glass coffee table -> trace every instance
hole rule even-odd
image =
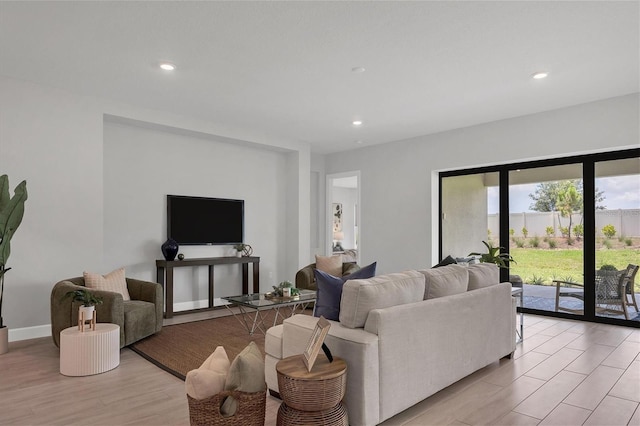
[[[265,334],[267,329],[262,312],[269,310],[275,310],[275,314],[272,326],[276,325],[278,318],[284,319],[294,315],[298,310],[303,311],[312,303],[316,301],[316,291],[301,289],[299,295],[288,297],[271,297],[262,293],[258,293],[235,296],[221,297],[229,303],[224,305],[238,320],[245,328],[250,335],[253,335],[256,330],[258,330]],[[239,314],[230,308],[233,306],[237,306],[239,310]]]

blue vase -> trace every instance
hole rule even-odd
[[[167,261],[172,261],[175,259],[179,249],[178,242],[170,238],[162,244],[161,249],[163,255]]]

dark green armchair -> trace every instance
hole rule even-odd
[[[113,292],[97,290],[91,290],[97,295],[103,297],[103,303],[96,306],[97,323],[112,323],[120,326],[120,348],[127,346],[143,338],[160,331],[163,323],[163,290],[160,284],[130,278],[126,278],[127,287],[131,300],[125,302],[121,294]],[[51,293],[51,315],[52,335],[55,345],[59,347],[61,330],[78,325],[78,308],[81,304],[63,296],[68,292],[84,288],[85,284],[82,276],[61,281],[55,284]]]
[[[296,273],[295,283],[296,288],[303,289],[307,289],[317,291],[317,287],[315,277],[314,270],[316,267],[315,263],[308,265],[301,269]],[[355,262],[343,262],[342,269],[342,276],[346,276],[361,269],[359,265]]]

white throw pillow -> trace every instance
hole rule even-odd
[[[322,256],[316,255],[316,269],[320,270],[333,276],[340,277],[342,276],[343,260],[341,255],[329,256]]]
[[[468,290],[472,290],[490,286],[500,282],[500,273],[499,268],[496,264],[490,263],[480,263],[474,264],[468,266],[469,279]]]
[[[425,287],[424,300],[467,292],[469,277],[468,267],[465,267],[455,264],[418,271],[425,276]]]
[[[115,270],[104,276],[96,273],[84,272],[83,275],[86,287],[92,289],[120,293],[125,301],[131,300],[128,290],[125,277],[125,268],[120,268]]]
[[[227,375],[230,367],[230,363],[226,352],[222,346],[218,346],[214,352],[208,357],[198,369],[192,370],[187,373],[185,381],[186,393],[193,398],[198,399],[204,399],[214,395],[223,391],[225,386]]]

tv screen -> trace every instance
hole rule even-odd
[[[217,245],[242,243],[244,234],[244,200],[236,200],[199,197],[167,195],[167,235],[181,245]]]

